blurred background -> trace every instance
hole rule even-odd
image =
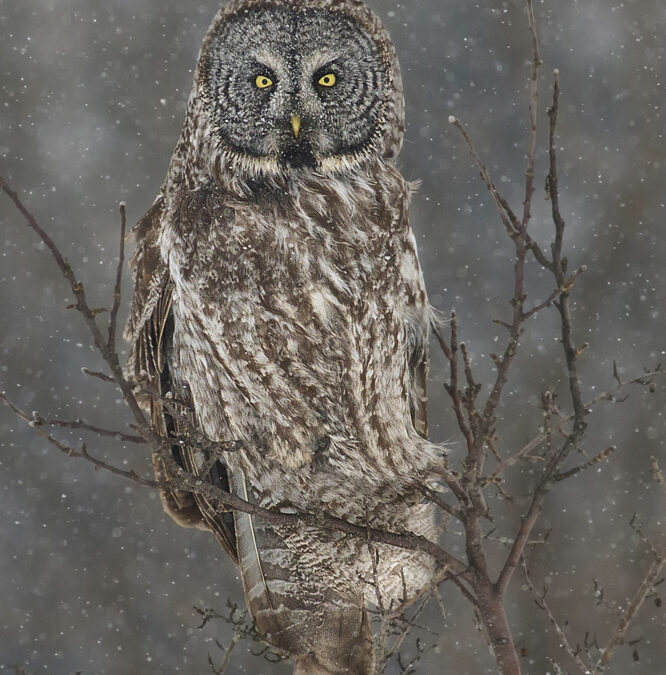
[[[210,535],[180,528],[164,515],[157,495],[61,455],[0,406],[0,669],[18,665],[33,673],[206,673],[208,652],[218,664],[223,656],[213,640],[230,641],[231,628],[216,621],[202,629],[194,605],[224,610],[228,596],[242,603],[239,575]],[[170,0],[0,0],[0,169],[85,279],[92,306],[110,305],[119,234],[118,201],[125,200],[132,223],[149,207],[160,185],[181,126],[200,42],[219,4],[214,1]],[[576,341],[591,344],[580,363],[585,399],[613,386],[612,363],[625,379],[666,360],[665,116],[666,8],[661,0],[539,2],[535,3],[544,63],[540,77],[538,174],[532,233],[547,248],[552,228],[543,186],[547,170],[546,127],[553,67],[561,70],[560,185],[570,265],[589,267],[575,290]],[[500,349],[505,335],[491,320],[509,317],[513,250],[458,133],[446,120],[453,114],[465,124],[500,188],[516,209],[521,207],[525,163],[529,34],[522,0],[473,4],[464,0],[371,1],[385,21],[400,52],[407,102],[407,137],[399,163],[406,178],[423,181],[411,212],[432,304],[446,314],[455,308],[480,381],[489,384],[494,370],[488,354]],[[557,486],[534,533],[551,533],[547,543],[528,552],[535,584],[548,583],[551,603],[574,644],[596,636],[603,644],[652,559],[628,522],[637,511],[650,538],[664,550],[664,493],[651,474],[651,457],[664,457],[666,397],[663,380],[652,395],[630,386],[626,402],[598,406],[583,445],[591,456],[614,444],[619,450],[608,463]],[[129,419],[113,386],[81,375],[81,367],[101,368],[80,317],[66,307],[71,298],[52,260],[3,195],[0,199],[0,385],[23,409],[122,429]],[[540,392],[556,391],[563,410],[568,408],[555,309],[532,319],[503,402],[499,449],[507,455],[535,435],[541,419]],[[422,616],[424,644],[437,645],[419,665],[420,673],[495,673],[494,662],[469,608],[454,587],[442,587],[447,616],[433,602]],[[517,571],[507,602],[526,673],[557,672],[547,656],[572,667]],[[654,597],[648,599],[627,635],[636,645],[620,647],[609,673],[663,674],[664,615]],[[455,462],[463,447],[442,387],[447,372],[436,354],[430,385],[432,435],[450,442]],[[535,474],[533,465],[522,465],[510,475],[507,490],[516,497],[513,505],[491,498],[499,537],[513,534]],[[148,474],[150,467],[144,448],[90,439],[90,447],[110,461]],[[243,642],[235,650],[227,673],[288,673],[290,668],[253,657]],[[532,261],[528,270],[531,302],[543,300],[553,288]],[[446,543],[462,557],[462,540],[451,532]],[[489,544],[494,556],[507,553],[500,545]],[[404,652],[413,657],[414,638],[408,639]],[[595,596],[595,579],[604,592]]]

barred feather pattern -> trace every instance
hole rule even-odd
[[[283,5],[326,8],[347,13],[371,32],[379,45],[392,87],[369,143],[353,155],[329,156],[314,169],[284,170],[272,160],[240,154],[219,139],[202,82],[205,50],[219,23],[247,7],[272,5],[254,0],[235,0],[218,14],[204,43],[185,124],[160,195],[136,228],[137,249],[132,262],[136,292],[126,334],[132,346],[127,371],[138,387],[191,403],[193,425],[211,441],[242,441],[242,449],[225,453],[210,480],[261,506],[286,511],[326,512],[358,524],[413,533],[434,540],[439,535],[432,505],[424,503],[421,490],[442,468],[444,449],[426,440],[425,388],[430,311],[408,214],[412,188],[394,167],[404,128],[401,79],[392,43],[374,15],[357,0],[290,0]],[[435,564],[427,554],[377,544],[375,564],[366,542],[305,526],[275,526],[236,512],[232,522],[199,496],[165,489],[164,506],[182,525],[210,528],[240,565],[247,603],[258,628],[272,644],[294,656],[300,673],[371,673],[373,662],[368,606],[378,602],[375,577],[386,607],[413,596],[431,581]],[[197,471],[210,459],[195,448],[180,447],[173,452],[186,470]],[[154,426],[167,436],[170,418],[159,396],[148,394]],[[165,468],[156,460],[156,473],[165,477]]]

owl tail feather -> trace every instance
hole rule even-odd
[[[302,545],[310,539],[307,531],[274,527],[259,518],[236,512],[234,516],[238,554],[247,606],[259,632],[271,645],[292,657],[295,663],[294,675],[371,675],[374,671],[374,653],[370,623],[364,604],[363,589],[359,587],[357,597],[342,594],[331,588],[332,580],[321,567],[302,555]],[[231,491],[246,500],[253,501],[242,471],[233,471],[230,478]]]

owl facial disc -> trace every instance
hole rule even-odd
[[[377,146],[388,100],[392,97],[390,68],[379,44],[351,17],[335,11],[286,5],[270,5],[243,10],[228,16],[215,27],[204,45],[200,66],[205,97],[210,103],[213,126],[224,148],[260,165],[276,165],[282,170],[320,168],[323,163],[345,162],[371,152]]]

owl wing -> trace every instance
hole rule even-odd
[[[126,369],[126,375],[135,385],[143,382],[154,383],[161,369],[162,340],[171,302],[171,298],[168,269],[161,259],[158,237],[160,233],[163,208],[163,200],[160,196],[131,232],[137,244],[136,250],[130,262],[133,277],[134,293],[130,313],[125,330],[125,337],[130,343],[130,353]]]
[[[173,337],[173,320],[172,311],[173,285],[168,270],[161,257],[159,246],[163,201],[160,196],[134,228],[133,233],[138,245],[131,261],[134,280],[134,296],[125,334],[130,343],[130,354],[126,370],[127,378],[136,385],[139,400],[149,409],[152,428],[164,437],[187,438],[190,429],[196,426],[192,412],[194,408],[185,388],[178,386],[178,399],[170,410],[166,410],[164,398],[168,392],[176,392],[169,365],[169,359]],[[203,497],[184,491],[160,487],[161,500],[166,511],[179,525],[212,530],[225,550],[237,562],[237,553],[232,514],[222,512]],[[201,450],[194,445],[180,442],[172,446],[173,457],[187,473],[198,475],[201,462],[207,463],[210,459],[206,450]],[[220,461],[215,461],[207,473],[208,480],[226,491],[230,490],[226,468]],[[162,460],[154,452],[153,463],[156,479],[161,482],[171,479],[170,471]],[[197,453],[201,453],[201,460],[197,462]]]

